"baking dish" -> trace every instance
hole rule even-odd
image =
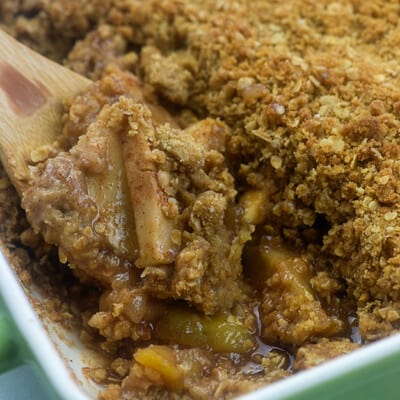
[[[38,380],[42,380],[41,385],[48,390],[50,398],[68,400],[88,400],[95,397],[101,388],[83,374],[83,368],[90,363],[91,354],[79,341],[77,335],[64,329],[59,325],[39,318],[28,298],[40,302],[40,297],[33,287],[28,289],[29,296],[26,295],[16,275],[4,255],[0,251],[0,293],[4,303],[5,312],[0,301],[0,376],[8,369],[14,368],[19,364],[34,364],[41,370],[36,376]],[[248,394],[240,397],[241,400],[249,400],[274,399],[278,400],[349,399],[396,399],[400,390],[400,333],[364,347],[351,353],[290,377]],[[14,351],[17,346],[18,354]]]

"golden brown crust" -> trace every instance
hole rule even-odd
[[[397,2],[379,0],[297,1],[133,0],[92,0],[84,3],[77,0],[5,1],[0,4],[0,19],[14,35],[44,53],[93,78],[101,77],[108,63],[136,74],[142,82],[140,96],[131,78],[118,72],[111,78],[104,78],[94,89],[75,101],[66,118],[63,148],[68,151],[85,132],[105,104],[116,99],[104,94],[110,86],[117,98],[125,93],[137,101],[164,104],[186,128],[177,135],[178,124],[171,118],[169,128],[155,128],[159,161],[166,155],[166,164],[159,164],[158,184],[169,197],[176,198],[178,191],[183,211],[175,223],[191,228],[173,238],[183,244],[173,268],[151,265],[143,269],[146,291],[159,298],[183,298],[211,314],[217,309],[216,303],[227,309],[248,293],[240,278],[242,248],[256,226],[253,239],[256,244],[266,236],[277,237],[298,255],[307,254],[311,299],[302,299],[299,315],[293,306],[302,297],[285,291],[284,276],[279,271],[266,279],[261,317],[268,324],[266,338],[299,344],[322,335],[346,334],[348,311],[357,312],[362,338],[367,341],[391,334],[400,327],[399,284],[399,155],[400,103],[398,58],[400,37]],[[237,378],[215,392],[221,397],[250,389]],[[79,166],[101,174],[101,164],[97,158],[86,155]],[[287,332],[277,327],[282,313],[286,314],[291,329]],[[160,388],[150,389],[149,396],[168,396]],[[206,137],[214,128],[224,131],[223,136],[214,131],[210,136],[217,143],[209,144]],[[108,396],[126,395],[113,386]],[[215,287],[226,278],[226,287],[219,292]],[[317,317],[308,321],[304,316],[315,310]],[[335,342],[321,342],[313,346],[336,346]],[[171,185],[167,172],[178,179]],[[163,122],[168,114],[158,108]],[[119,322],[117,313],[109,326]],[[101,143],[91,143],[99,150]],[[220,371],[220,380],[227,377]]]
[[[294,367],[295,370],[302,370],[311,368],[320,364],[326,361],[348,353],[360,347],[360,345],[349,341],[348,339],[338,340],[333,340],[321,339],[318,343],[308,344],[300,347],[297,351]]]

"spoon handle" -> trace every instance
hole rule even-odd
[[[32,151],[43,145],[51,144],[61,132],[61,121],[64,101],[82,91],[90,84],[90,80],[51,61],[31,50],[0,30],[0,159],[15,187],[20,193],[28,182],[28,166],[31,160]]]

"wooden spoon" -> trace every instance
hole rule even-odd
[[[17,191],[21,193],[28,183],[29,173],[28,167],[31,160],[32,151],[41,146],[51,144],[62,131],[61,118],[64,110],[63,105],[64,101],[83,91],[92,81],[53,62],[31,50],[0,30],[0,159]]]

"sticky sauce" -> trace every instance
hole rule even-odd
[[[49,94],[48,90],[41,84],[34,83],[28,79],[11,65],[7,63],[0,63],[0,89],[4,91],[7,97],[9,103],[13,111],[20,116],[30,116],[47,102],[47,97]]]
[[[286,361],[284,363],[281,368],[291,371],[293,367],[294,361],[294,355],[285,349],[275,346],[269,345],[262,340],[261,335],[262,327],[261,320],[259,312],[259,304],[253,308],[253,312],[256,318],[257,325],[256,338],[256,347],[252,353],[247,361],[241,366],[240,370],[243,374],[248,375],[255,375],[264,372],[264,366],[260,363],[262,358],[267,357],[271,352],[278,353],[282,355],[282,359]],[[239,364],[243,360],[239,357],[236,364]]]

